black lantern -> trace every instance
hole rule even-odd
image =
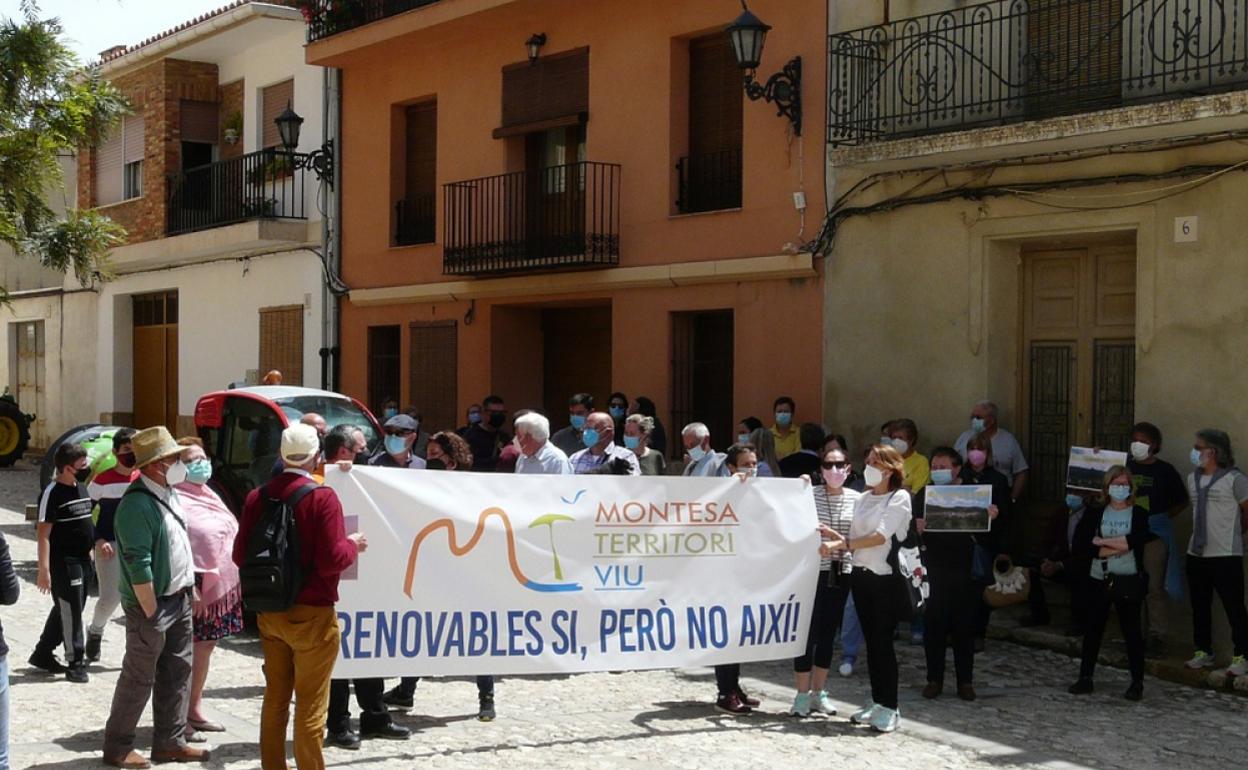
[[[274,119],[279,132],[282,147],[294,169],[312,169],[319,180],[333,187],[333,147],[332,140],[325,142],[322,147],[308,154],[303,154],[296,152],[299,142],[301,127],[305,119],[295,113],[289,102],[286,109]]]
[[[743,12],[726,29],[738,65],[744,72],[744,86],[747,97],[755,101],[762,99],[777,106],[777,114],[790,120],[795,135],[801,136],[802,113],[800,88],[801,84],[801,57],[795,57],[788,62],[781,71],[770,76],[764,84],[759,83],[755,76],[757,68],[760,64],[767,33],[771,28],[751,12],[742,0]]]
[[[527,51],[530,64],[535,63],[540,53],[541,48],[547,43],[547,37],[545,33],[535,33],[529,37],[525,44]]]

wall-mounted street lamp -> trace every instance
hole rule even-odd
[[[789,119],[797,136],[801,135],[802,114],[801,101],[801,56],[795,57],[786,64],[781,71],[770,76],[764,84],[760,84],[755,77],[757,68],[761,62],[766,35],[771,28],[748,10],[745,0],[741,0],[743,11],[727,29],[738,66],[745,72],[744,85],[746,96],[755,101],[762,99],[777,106],[778,115]]]
[[[547,37],[545,33],[535,33],[529,37],[525,44],[530,64],[534,64],[539,56],[541,48],[547,43]]]
[[[289,102],[286,109],[280,114],[275,119],[284,151],[288,154],[295,169],[312,169],[318,179],[333,187],[333,141],[328,140],[318,149],[309,154],[301,155],[294,152],[298,146],[301,126],[305,119],[295,113]]]

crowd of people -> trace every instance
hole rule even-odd
[[[716,477],[805,479],[818,517],[820,565],[805,652],[794,660],[793,716],[837,713],[826,685],[840,644],[839,674],[849,677],[865,647],[871,702],[849,720],[887,734],[900,726],[895,640],[903,622],[926,656],[925,699],[944,693],[947,649],[952,648],[957,698],[974,701],[974,655],[982,646],[992,607],[984,595],[1005,562],[1027,572],[1027,624],[1051,623],[1043,584],[1060,583],[1070,593],[1072,633],[1082,635],[1082,660],[1070,694],[1092,693],[1094,671],[1111,608],[1117,615],[1128,652],[1131,683],[1124,697],[1141,699],[1146,655],[1158,653],[1166,623],[1165,598],[1181,590],[1179,571],[1185,566],[1193,612],[1193,670],[1213,667],[1212,600],[1218,594],[1232,629],[1231,676],[1248,676],[1248,611],[1244,607],[1243,533],[1248,527],[1248,478],[1236,469],[1229,436],[1215,429],[1196,433],[1187,479],[1161,457],[1162,433],[1148,422],[1134,425],[1127,464],[1110,468],[1098,490],[1071,488],[1042,555],[1023,550],[1019,504],[1027,483],[1028,465],[1016,438],[997,423],[997,406],[985,401],[971,409],[969,430],[925,456],[917,451],[919,428],[911,418],[893,419],[856,459],[844,437],[811,422],[798,423],[793,398],[775,399],[773,424],[743,417],[726,452],[703,422],[684,425],[671,449],[653,401],[612,393],[603,412],[588,393],[568,400],[568,425],[552,433],[549,417],[530,409],[509,415],[503,398],[491,395],[468,409],[464,427],[423,433],[418,411],[383,405],[383,441],[372,454],[360,426],[328,426],[320,415],[307,414],[283,432],[273,478],[250,494],[238,519],[208,485],[214,467],[198,437],[175,440],[165,427],[117,431],[109,461],[92,466],[83,447],[65,443],[54,453],[55,477],[40,495],[37,587],[54,601],[29,665],[77,683],[89,682],[88,665],[99,660],[110,620],[120,608],[125,618],[125,655],[104,733],[103,760],[116,768],[146,768],[150,761],[135,748],[136,725],[149,700],[154,701],[151,761],[205,761],[205,734],[224,730],[201,706],[214,646],[245,628],[241,573],[271,530],[273,509],[286,505],[297,531],[299,584],[288,608],[257,612],[266,681],[260,735],[262,767],[284,769],[292,698],[295,760],[300,768],[324,768],[323,745],[358,749],[362,738],[405,739],[410,731],[391,718],[392,709],[412,709],[419,679],[406,677],[389,691],[382,679],[331,680],[340,641],[335,606],[339,578],[369,545],[363,533],[346,534],[341,503],[322,478],[325,465],[506,473]],[[929,486],[983,485],[991,489],[988,532],[928,530],[924,513]],[[744,717],[760,706],[740,685],[740,664],[715,666],[717,710]],[[904,547],[918,551],[929,594],[917,609],[901,586],[916,573],[901,567]],[[0,770],[7,770],[7,649],[0,633]],[[16,602],[18,583],[0,535],[0,604]],[[479,720],[496,718],[493,676],[477,676]],[[1182,559],[1171,523],[1191,502],[1193,533]],[[349,697],[354,687],[360,730],[352,730]],[[90,595],[98,595],[88,623],[85,609]]]

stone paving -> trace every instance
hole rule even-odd
[[[1123,671],[1104,667],[1097,674],[1098,693],[1078,699],[1063,692],[1076,674],[1076,661],[1056,653],[994,641],[977,659],[978,702],[967,704],[949,696],[929,703],[918,696],[924,679],[921,650],[900,641],[902,731],[885,737],[851,726],[844,717],[797,720],[783,714],[791,701],[791,668],[787,662],[745,665],[743,685],[764,700],[762,712],[743,719],[718,715],[709,704],[715,688],[710,669],[505,678],[497,685],[499,720],[485,725],[475,720],[475,688],[469,680],[423,680],[413,713],[396,717],[415,732],[407,742],[366,741],[361,751],[326,750],[329,767],[541,768],[748,767],[924,768],[1077,767],[1102,768],[1215,768],[1241,766],[1248,751],[1248,699],[1149,679],[1143,703],[1130,703],[1120,697],[1128,681]],[[0,527],[10,544],[23,585],[20,603],[0,610],[9,644],[12,691],[12,768],[68,769],[101,767],[99,747],[122,653],[123,628],[116,622],[108,629],[102,662],[91,669],[91,683],[78,686],[29,668],[25,663],[51,603],[34,588],[35,532],[20,511],[35,498],[37,481],[32,467],[0,470]],[[253,636],[228,641],[216,652],[206,694],[208,712],[229,730],[214,737],[212,767],[259,769],[257,744],[262,685],[259,643]],[[831,688],[845,715],[868,695],[865,666],[851,678],[834,677]],[[150,714],[141,725],[138,744],[145,750],[150,740]]]

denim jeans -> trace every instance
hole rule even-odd
[[[0,770],[9,770],[9,711],[10,707],[9,674],[7,656],[0,656]]]

